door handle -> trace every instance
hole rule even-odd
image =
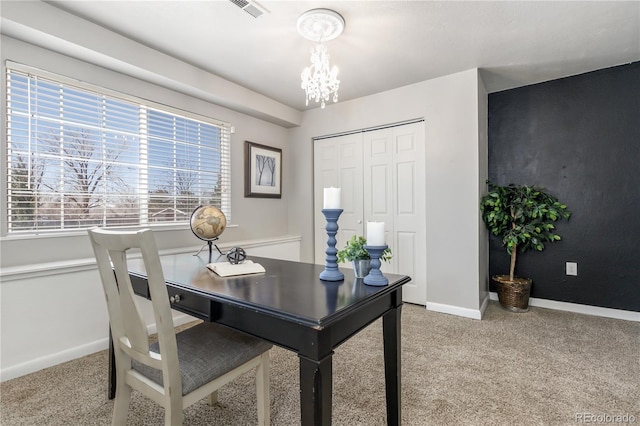
[[[362,220],[358,220],[357,222],[358,224],[362,224]]]

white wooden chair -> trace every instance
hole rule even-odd
[[[97,262],[107,302],[114,348],[116,369],[116,393],[112,425],[126,425],[131,390],[135,389],[165,408],[165,425],[182,425],[183,409],[208,396],[210,405],[217,401],[217,389],[249,370],[256,368],[258,424],[268,426],[270,421],[269,396],[269,351],[271,345],[261,340],[213,323],[204,322],[179,333],[175,332],[166,286],[154,237],[151,230],[127,232],[116,232],[95,228],[88,231]],[[151,345],[146,325],[142,318],[127,270],[127,250],[139,247],[145,265],[157,329],[158,342]]]

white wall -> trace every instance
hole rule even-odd
[[[28,275],[21,279],[14,280],[4,275],[1,290],[1,329],[2,339],[0,363],[0,377],[2,381],[88,354],[105,348],[108,336],[108,321],[106,307],[97,271],[79,267],[74,271],[65,271],[61,273],[50,272],[46,275]]]
[[[478,263],[486,260],[486,247],[480,244],[480,220],[479,207],[481,174],[486,174],[486,107],[478,104],[486,101],[486,92],[480,84],[478,71],[474,69],[358,99],[329,105],[324,109],[305,111],[301,126],[290,130],[289,161],[286,166],[288,171],[296,177],[287,189],[293,201],[289,203],[289,233],[302,235],[301,258],[306,261],[313,261],[313,207],[313,181],[312,137],[420,118],[425,118],[426,151],[427,247],[427,308],[477,318],[481,315],[481,299],[486,301],[485,276],[480,276],[487,267]]]
[[[478,78],[478,153],[479,162],[478,179],[478,192],[481,197],[487,192],[487,187],[486,182],[488,178],[488,93],[479,73]],[[486,305],[490,299],[489,286],[489,234],[480,214],[478,211],[478,244],[479,264],[478,283],[479,291],[478,295],[481,312],[484,312]]]

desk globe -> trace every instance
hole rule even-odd
[[[209,248],[209,262],[211,262],[213,241],[217,240],[219,236],[223,233],[226,228],[226,217],[222,211],[213,205],[201,205],[196,208],[191,215],[190,222],[190,227],[195,236],[202,240],[207,241]],[[216,249],[220,252],[220,251],[216,245]]]

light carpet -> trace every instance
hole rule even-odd
[[[404,425],[579,425],[582,419],[634,420],[640,425],[640,323],[551,310],[533,307],[528,313],[516,314],[505,311],[495,302],[491,302],[482,321],[426,311],[424,307],[404,304],[402,316],[402,421]],[[110,425],[113,403],[106,398],[107,352],[103,351],[3,383],[0,387],[0,422],[3,426],[24,425]],[[333,425],[386,425],[381,321],[377,321],[338,348],[333,359]],[[212,407],[201,401],[185,411],[185,425],[249,425],[257,423],[254,375],[249,373],[220,389],[219,404]],[[294,353],[275,347],[271,353],[271,424],[276,425],[299,425],[298,360]],[[163,425],[163,410],[134,391],[129,412],[128,425]]]

